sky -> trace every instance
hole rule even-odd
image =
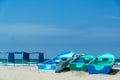
[[[55,56],[61,52],[72,50],[76,53],[88,53],[96,55],[107,52],[113,53],[117,58],[120,58],[120,1],[118,0],[0,0],[0,51],[24,51],[28,52],[33,51],[37,51],[44,52],[46,58],[51,58]]]

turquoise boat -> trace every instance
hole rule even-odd
[[[87,69],[86,70],[86,65],[92,60],[94,59],[94,56],[89,54],[82,54],[84,55],[79,55],[74,59],[71,61],[70,60],[69,66],[71,71],[86,71]]]
[[[110,72],[115,61],[115,56],[114,55],[109,53],[105,53],[105,54],[98,55],[94,60],[87,65],[87,70],[89,73],[90,74],[108,74]]]
[[[75,52],[69,51],[65,52],[63,52],[58,55],[54,58],[45,62],[38,64],[38,69],[41,70],[53,70],[57,72],[60,71],[65,68],[68,60],[73,57],[74,53]],[[64,67],[59,67],[61,65],[63,65],[64,63]],[[58,63],[59,65],[58,67],[57,65]],[[60,63],[63,62],[62,64]],[[65,63],[65,61],[66,61],[66,62]],[[56,68],[56,66],[57,66],[57,67]]]

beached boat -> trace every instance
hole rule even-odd
[[[115,56],[114,55],[109,53],[105,53],[105,54],[98,55],[94,60],[87,65],[87,70],[89,73],[90,74],[108,74],[110,72],[115,61]]]
[[[65,69],[66,67],[66,65],[67,67],[69,63],[73,58],[74,57],[70,58],[66,60],[64,60],[62,61],[57,64],[56,65],[56,71],[54,72],[58,73]]]
[[[38,64],[38,69],[41,70],[54,70],[61,71],[61,70],[65,68],[66,65],[67,67],[67,64],[71,57],[72,58],[74,54],[74,52],[70,51],[68,51],[66,52],[61,53],[54,58],[45,62],[44,62],[40,64]],[[57,68],[59,67],[56,68],[57,64],[62,65],[63,65],[63,64],[61,64],[62,61],[64,64],[64,67],[64,68],[62,67]]]
[[[93,56],[89,54],[85,54],[81,55],[81,54],[77,56],[75,60],[74,58],[72,61],[71,60],[69,64],[71,72],[72,71],[86,71],[86,66],[90,61],[94,59],[94,56]]]

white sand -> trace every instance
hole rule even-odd
[[[75,72],[69,71],[58,73],[53,72],[55,71],[39,71],[38,72],[37,67],[17,67],[11,66],[13,67],[9,66],[10,67],[6,66],[8,67],[0,67],[0,80],[120,80],[120,70],[118,69],[114,69],[112,73],[107,75],[101,74],[96,74],[92,75],[94,74],[91,75],[86,72],[77,72],[73,71]]]

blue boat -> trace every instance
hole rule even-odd
[[[66,61],[71,58],[73,57],[74,53],[75,52],[69,51],[61,53],[54,58],[45,62],[38,64],[38,69],[41,70],[56,70],[56,65],[64,61]],[[57,69],[58,69],[58,68],[57,67]],[[60,70],[61,70],[61,69],[60,68]]]
[[[89,73],[90,74],[108,74],[110,72],[115,61],[115,56],[114,55],[109,53],[105,53],[105,54],[98,55],[96,58],[87,65],[87,70]]]

